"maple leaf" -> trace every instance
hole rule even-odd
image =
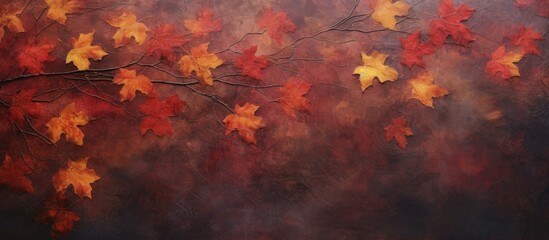
[[[175,27],[169,24],[164,24],[159,26],[154,30],[154,34],[152,38],[148,41],[147,46],[146,55],[151,56],[153,55],[158,58],[165,57],[168,61],[173,62],[175,61],[175,56],[173,48],[184,44],[189,40],[185,40],[184,36],[180,34],[175,34]]]
[[[116,84],[120,85],[124,85],[120,91],[121,101],[127,100],[132,101],[136,95],[136,91],[140,91],[147,96],[152,89],[153,85],[149,78],[143,75],[137,75],[136,70],[130,70],[121,68],[119,73],[116,74],[113,81]]]
[[[54,49],[55,45],[51,44],[43,44],[39,46],[28,46],[24,47],[17,57],[18,65],[22,68],[26,68],[29,73],[44,73],[43,66],[45,62],[50,62],[56,59],[52,57],[48,54]]]
[[[78,40],[74,41],[73,48],[68,53],[66,59],[67,64],[71,62],[76,66],[78,70],[84,70],[89,69],[90,62],[89,58],[96,60],[101,60],[103,56],[108,55],[100,46],[90,46],[93,40],[93,36],[94,32],[84,34],[80,34]]]
[[[389,142],[394,138],[397,144],[401,149],[405,149],[408,143],[406,137],[407,136],[412,136],[413,132],[411,128],[405,126],[408,124],[406,119],[402,117],[399,117],[397,118],[392,119],[392,124],[388,126],[387,126],[383,129],[386,130],[386,141]]]
[[[32,172],[30,167],[25,163],[26,159],[24,158],[16,162],[13,162],[10,156],[6,154],[5,158],[0,167],[0,185],[7,185],[11,191],[22,193],[33,193],[34,191],[31,180],[26,176]]]
[[[183,111],[185,107],[185,102],[181,101],[177,94],[167,98],[163,101],[159,100],[157,96],[149,97],[144,103],[139,106],[141,111],[147,115],[143,119],[140,126],[140,131],[143,136],[149,129],[157,136],[161,137],[173,134],[173,128],[168,118],[174,116]]]
[[[74,192],[77,195],[81,198],[85,197],[92,198],[91,194],[92,190],[91,184],[100,179],[93,169],[88,169],[87,165],[89,157],[85,157],[74,161],[69,160],[68,163],[67,168],[58,170],[52,178],[52,183],[54,187],[57,192],[63,192],[71,185],[73,186]]]
[[[549,1],[547,0],[515,0],[515,2],[516,6],[524,8],[529,6],[533,6],[535,12],[539,15],[545,17],[549,17]]]
[[[407,37],[400,39],[401,45],[403,49],[401,59],[401,63],[411,68],[414,64],[420,67],[425,67],[425,64],[423,60],[423,56],[432,54],[436,51],[431,44],[424,42],[420,41],[420,31],[416,31]]]
[[[45,201],[45,207],[40,211],[36,217],[36,221],[43,224],[52,224],[50,234],[52,238],[60,237],[69,233],[72,229],[75,221],[79,221],[80,217],[75,213],[69,210],[68,209],[69,203],[67,198],[63,191],[57,193]]]
[[[502,45],[496,49],[492,54],[491,59],[485,66],[485,70],[489,75],[496,78],[499,72],[503,78],[508,79],[512,77],[516,77],[520,76],[519,68],[514,63],[518,62],[522,59],[523,55],[512,51],[506,52],[505,46]]]
[[[515,35],[508,36],[514,46],[520,47],[522,50],[522,55],[525,55],[529,53],[536,54],[542,56],[538,46],[535,44],[535,40],[542,40],[544,39],[542,35],[534,30],[533,27],[528,28],[521,26],[518,33]]]
[[[410,8],[410,5],[403,1],[397,1],[393,3],[392,0],[378,0],[374,7],[374,11],[372,15],[372,19],[382,24],[383,27],[393,30],[396,30],[396,21],[395,16],[403,16],[407,14]]]
[[[282,95],[280,99],[281,104],[283,109],[286,114],[294,118],[296,117],[296,111],[309,112],[311,107],[309,100],[302,96],[308,93],[311,87],[311,84],[304,81],[302,81],[297,78],[291,78],[285,83],[283,87],[279,90]]]
[[[59,142],[62,133],[64,133],[67,141],[81,146],[83,143],[84,133],[76,126],[86,125],[89,121],[87,114],[81,111],[76,113],[75,103],[71,103],[66,106],[61,112],[59,117],[55,117],[51,119],[46,125],[51,136],[53,143]]]
[[[132,36],[140,46],[145,40],[147,33],[149,30],[147,26],[141,22],[137,22],[137,17],[132,13],[123,13],[122,15],[117,17],[113,17],[107,20],[107,21],[111,26],[119,28],[114,35],[113,38],[115,42],[115,47],[120,47],[127,44],[131,40]]]
[[[197,20],[184,20],[184,26],[193,33],[194,38],[195,37],[208,36],[210,32],[217,32],[221,31],[221,20],[213,20],[213,16],[214,14],[212,9],[208,8],[204,8],[198,15]]]
[[[32,102],[32,99],[36,91],[37,90],[31,89],[22,90],[12,98],[12,102],[11,102],[9,110],[10,114],[10,120],[18,124],[18,125],[22,125],[25,119],[25,116],[28,115],[35,118],[40,116],[44,113],[42,104]]]
[[[256,130],[265,126],[263,123],[262,118],[255,116],[255,112],[258,110],[259,106],[249,103],[245,103],[242,107],[237,104],[235,106],[235,114],[231,114],[225,117],[223,121],[226,126],[226,135],[229,135],[234,129],[238,130],[240,136],[247,142],[252,144],[256,144],[255,133]]]
[[[67,19],[66,14],[72,13],[80,7],[82,3],[80,1],[76,0],[45,0],[46,3],[49,7],[47,14],[47,17],[61,24],[65,24],[65,23]]]
[[[25,32],[25,29],[21,20],[17,15],[21,14],[22,10],[15,10],[11,9],[11,5],[5,6],[0,6],[0,41],[1,41],[5,33],[5,32],[4,28],[7,27],[11,32],[18,33]]]
[[[247,76],[259,80],[263,80],[264,77],[260,70],[264,68],[268,65],[268,60],[266,56],[262,56],[256,57],[255,54],[257,50],[257,46],[253,46],[243,51],[242,55],[237,58],[235,62],[235,66],[242,69],[242,75]]]
[[[196,75],[202,84],[209,85],[213,85],[213,78],[210,69],[214,69],[223,64],[223,60],[219,59],[216,55],[212,53],[208,53],[208,47],[209,43],[203,43],[198,46],[191,49],[191,55],[186,55],[182,56],[178,62],[180,66],[181,71],[184,76],[190,76],[194,70]]]
[[[434,78],[432,74],[424,72],[419,74],[407,82],[412,86],[412,98],[418,99],[422,104],[429,107],[434,108],[433,103],[433,98],[439,98],[449,94],[448,90],[439,86],[433,84]]]
[[[439,5],[438,11],[440,18],[435,20],[431,21],[429,31],[431,44],[438,48],[442,47],[447,37],[450,36],[459,44],[463,46],[467,46],[467,43],[474,40],[468,27],[460,22],[467,20],[473,13],[475,10],[462,3],[456,10],[452,0],[442,0]]]
[[[294,32],[297,28],[295,24],[290,20],[289,20],[286,12],[279,12],[274,14],[271,8],[265,8],[263,11],[263,15],[261,19],[259,19],[258,24],[261,29],[266,29],[270,37],[275,40],[280,45],[282,41],[282,34],[287,33]]]
[[[398,73],[395,69],[388,66],[384,65],[385,60],[387,59],[388,55],[379,53],[378,51],[374,50],[371,55],[366,55],[363,51],[361,55],[363,66],[356,67],[353,73],[360,75],[359,79],[361,83],[362,92],[367,88],[372,85],[373,79],[377,77],[381,83],[388,81],[395,81],[398,77]]]

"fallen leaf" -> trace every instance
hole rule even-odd
[[[280,99],[284,112],[291,117],[296,118],[296,111],[305,112],[309,112],[311,108],[310,103],[308,99],[304,97],[308,92],[312,86],[311,84],[294,77],[289,79],[283,86],[279,91],[282,95]]]
[[[421,41],[420,36],[420,31],[416,31],[407,37],[400,39],[401,45],[403,49],[401,59],[401,63],[411,68],[414,65],[425,68],[425,64],[423,60],[423,56],[433,54],[435,51],[434,47],[431,44]]]
[[[10,116],[10,120],[20,125],[24,124],[25,116],[29,116],[35,118],[36,118],[44,114],[43,107],[41,104],[33,102],[32,99],[36,91],[35,89],[25,89],[27,90],[22,90],[16,94],[13,98],[9,108]]]
[[[512,77],[519,77],[520,75],[519,68],[514,63],[518,62],[522,59],[523,55],[512,51],[506,52],[505,46],[502,45],[496,49],[492,54],[491,59],[485,66],[485,70],[489,75],[493,77],[497,77],[499,72],[503,78],[508,79]]]
[[[374,78],[378,78],[381,83],[388,81],[393,81],[397,80],[398,76],[398,72],[394,68],[384,65],[385,60],[387,59],[388,55],[379,53],[378,51],[374,50],[371,55],[366,55],[363,51],[361,54],[363,65],[356,67],[353,73],[360,75],[359,79],[361,84],[362,91],[372,85]]]
[[[80,220],[80,217],[75,213],[69,210],[68,209],[69,203],[67,198],[63,191],[57,193],[44,202],[45,207],[40,211],[36,217],[36,221],[43,224],[52,224],[50,234],[52,238],[60,237],[67,234],[72,231],[75,222]]]
[[[223,64],[223,60],[219,59],[216,55],[212,53],[208,53],[208,43],[203,43],[198,46],[191,49],[191,55],[186,55],[182,56],[178,62],[180,66],[181,71],[184,76],[190,76],[194,70],[196,75],[202,84],[207,85],[213,85],[213,78],[210,69],[214,69]]]
[[[89,57],[97,61],[102,59],[102,57],[108,54],[99,46],[90,46],[93,40],[93,36],[94,32],[85,34],[80,34],[78,40],[77,39],[73,45],[73,49],[68,52],[66,59],[67,64],[71,62],[76,66],[78,70],[84,70],[89,69],[90,62]]]
[[[287,33],[294,32],[297,28],[295,24],[289,19],[286,12],[279,12],[274,14],[271,8],[265,8],[263,11],[263,16],[258,22],[259,27],[262,29],[266,29],[268,34],[273,39],[280,45],[282,41],[282,34]]]
[[[267,66],[268,60],[266,56],[262,56],[256,57],[255,54],[257,50],[257,46],[253,46],[243,51],[242,55],[237,58],[234,65],[242,70],[242,75],[251,77],[257,80],[263,80],[264,77],[260,70]]]
[[[168,24],[164,24],[159,26],[154,30],[154,34],[152,38],[148,41],[146,49],[146,55],[151,56],[153,55],[158,58],[165,57],[168,61],[173,62],[175,61],[175,56],[173,48],[176,47],[181,46],[187,42],[183,35],[179,34],[175,34],[175,29],[173,25]]]
[[[62,192],[66,191],[69,186],[72,185],[75,193],[77,195],[81,198],[85,197],[92,198],[92,189],[91,184],[100,179],[93,169],[88,169],[87,165],[89,157],[85,157],[74,161],[69,160],[67,168],[58,170],[56,174],[52,178],[52,183],[54,187],[57,192]]]
[[[172,125],[168,119],[171,117],[175,116],[183,111],[185,107],[185,102],[181,101],[177,95],[172,95],[174,96],[169,97],[162,101],[156,96],[149,97],[144,103],[139,106],[141,111],[147,115],[143,119],[140,126],[140,133],[143,135],[150,129],[154,134],[160,137],[171,135],[173,134],[173,129]]]
[[[208,36],[210,32],[217,32],[221,31],[221,20],[213,20],[213,16],[214,14],[212,9],[208,8],[203,8],[199,14],[197,20],[184,20],[184,26],[193,33],[194,38],[195,37]]]
[[[469,42],[474,40],[468,27],[461,22],[466,20],[476,11],[465,4],[461,4],[456,10],[452,0],[442,0],[439,4],[438,12],[440,17],[441,18],[431,21],[429,31],[431,43],[437,48],[442,47],[445,42],[447,37],[450,36],[459,44],[466,47]]]
[[[111,26],[119,28],[114,35],[113,38],[115,42],[115,47],[120,47],[126,45],[131,40],[132,36],[139,45],[140,45],[144,42],[146,37],[149,30],[147,26],[141,22],[137,22],[137,17],[132,13],[124,13],[117,17],[113,17],[107,20],[107,21]]]
[[[432,74],[424,72],[419,74],[407,82],[412,86],[412,98],[418,99],[422,104],[429,107],[434,108],[433,103],[433,98],[439,98],[449,94],[448,90],[439,86],[433,84],[434,78]]]
[[[228,114],[223,121],[226,127],[226,135],[229,135],[234,129],[238,130],[240,136],[247,142],[252,144],[256,144],[255,132],[256,130],[265,126],[261,117],[255,116],[255,112],[258,110],[259,106],[249,103],[245,103],[242,107],[237,104],[235,106],[235,114]]]
[[[372,15],[372,19],[377,22],[381,23],[383,27],[393,30],[396,30],[396,21],[395,16],[405,16],[408,12],[410,8],[410,5],[403,1],[397,1],[393,3],[392,0],[377,0],[377,3],[375,4],[374,11]]]
[[[147,96],[152,89],[153,85],[149,78],[143,75],[137,75],[136,70],[131,70],[120,68],[120,72],[116,74],[113,80],[114,83],[120,85],[124,85],[120,91],[121,101],[127,100],[132,101],[136,95],[136,91],[140,91]]]
[[[413,132],[411,128],[405,126],[408,124],[406,119],[402,117],[400,117],[392,119],[392,124],[383,128],[386,132],[386,141],[389,142],[394,138],[397,144],[401,149],[405,149],[408,143],[406,137],[407,136],[412,136]]]
[[[59,117],[55,117],[50,120],[46,125],[51,136],[52,142],[55,143],[60,140],[60,136],[64,133],[67,141],[81,146],[83,143],[84,133],[77,127],[79,126],[86,125],[89,121],[87,114],[81,111],[77,113],[74,102],[64,108],[61,112]]]
[[[32,169],[30,167],[25,161],[30,161],[32,164],[32,160],[24,158],[15,162],[13,162],[10,156],[6,154],[5,158],[0,167],[0,185],[4,185],[8,186],[11,191],[21,193],[33,193],[34,189],[32,185],[32,181],[25,175],[32,173]]]
[[[65,23],[67,19],[66,14],[72,13],[80,7],[82,3],[78,0],[45,0],[45,1],[49,8],[47,13],[47,17],[61,24],[65,24]]]
[[[535,31],[533,27],[527,28],[521,25],[521,27],[516,35],[510,35],[509,38],[514,46],[520,47],[522,50],[522,55],[525,55],[529,53],[536,54],[542,56],[538,46],[536,45],[535,40],[544,40],[543,36],[539,33]]]
[[[18,33],[25,32],[25,29],[21,20],[17,15],[21,14],[22,10],[16,10],[12,9],[12,5],[8,5],[6,6],[1,6],[0,13],[0,41],[1,41],[5,33],[5,32],[4,28],[7,27],[10,31],[14,33]]]
[[[53,50],[55,45],[51,44],[43,44],[39,46],[26,46],[22,48],[22,50],[17,57],[17,62],[20,67],[26,69],[30,73],[36,74],[37,73],[44,73],[43,66],[45,62],[50,62],[56,59],[49,55],[52,50]]]

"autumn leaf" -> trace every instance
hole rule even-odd
[[[78,0],[45,0],[45,1],[49,8],[47,13],[47,17],[61,24],[65,24],[65,23],[67,19],[66,14],[72,13],[80,7],[82,3]]]
[[[542,56],[538,46],[536,45],[535,40],[544,40],[543,36],[539,33],[535,31],[533,27],[528,28],[521,26],[518,33],[515,35],[508,36],[514,46],[520,47],[522,50],[522,55],[525,55],[529,53],[536,54]]]
[[[77,214],[73,212],[68,209],[69,202],[66,196],[63,191],[57,193],[45,201],[44,208],[40,211],[36,217],[36,221],[43,224],[52,224],[50,234],[52,238],[56,238],[68,234],[73,228],[75,222],[80,220],[80,218]]]
[[[456,10],[452,0],[442,0],[439,4],[438,12],[440,17],[441,18],[431,21],[429,31],[431,43],[437,48],[441,48],[449,35],[459,44],[463,46],[467,46],[467,43],[474,40],[468,27],[460,22],[467,20],[473,13],[475,10],[462,3]]]
[[[113,38],[115,42],[115,47],[120,47],[126,45],[131,40],[132,36],[139,45],[140,45],[144,42],[146,37],[149,30],[147,26],[141,22],[137,22],[137,17],[132,13],[124,13],[117,17],[113,17],[107,20],[107,21],[111,26],[119,28],[114,35]]]
[[[400,117],[392,119],[392,124],[384,128],[386,132],[386,141],[389,142],[394,138],[397,144],[401,149],[405,149],[408,143],[406,137],[408,136],[412,136],[413,132],[411,128],[405,126],[408,124],[406,119],[402,117]]]
[[[158,58],[165,57],[168,61],[173,62],[175,61],[174,47],[181,46],[187,42],[183,35],[179,34],[175,34],[175,29],[173,25],[168,24],[164,24],[159,26],[154,30],[154,34],[152,38],[148,41],[146,49],[146,55],[151,56],[153,55]]]
[[[22,68],[26,69],[30,73],[44,73],[43,66],[45,62],[50,62],[56,59],[49,55],[52,50],[53,50],[55,45],[51,44],[43,44],[39,46],[27,46],[23,47],[17,58],[18,65]]]
[[[62,134],[64,134],[67,141],[81,146],[83,143],[84,133],[77,127],[79,126],[86,125],[89,121],[87,114],[81,111],[77,113],[74,102],[64,108],[61,112],[59,117],[55,117],[50,120],[46,125],[51,136],[52,142],[55,143],[59,141]]]
[[[73,49],[68,52],[66,59],[67,64],[71,62],[76,66],[78,70],[84,70],[89,69],[90,62],[89,57],[97,61],[102,59],[102,57],[108,54],[99,46],[90,46],[93,40],[93,36],[94,32],[85,34],[80,34],[78,40],[77,39],[73,45]]]
[[[436,51],[431,44],[424,42],[420,40],[420,31],[416,31],[407,37],[400,39],[401,45],[403,49],[401,59],[401,63],[409,67],[410,69],[414,65],[421,67],[425,67],[425,64],[423,60],[423,56],[432,54]]]
[[[144,103],[139,106],[141,111],[147,115],[143,119],[140,126],[140,132],[143,136],[150,129],[154,134],[160,137],[171,135],[173,134],[173,129],[172,125],[169,120],[169,117],[175,116],[183,111],[185,107],[185,102],[181,101],[177,95],[175,95],[164,99],[166,100],[161,100],[156,96],[149,97]]]
[[[223,121],[227,129],[225,134],[228,135],[234,130],[238,130],[240,136],[247,142],[252,144],[256,144],[255,133],[256,130],[265,126],[261,117],[255,116],[255,112],[258,110],[259,106],[249,103],[245,103],[242,107],[237,104],[235,106],[235,114],[231,114],[225,117]]]
[[[307,94],[311,87],[311,84],[294,77],[294,78],[289,79],[279,91],[282,95],[280,99],[281,104],[283,109],[286,114],[294,118],[296,117],[296,111],[305,112],[309,112],[311,108],[309,100],[303,96]]]
[[[188,30],[192,32],[194,37],[208,36],[210,32],[217,32],[221,31],[221,20],[213,20],[213,16],[214,14],[212,9],[208,8],[203,8],[199,14],[197,20],[184,20],[184,25]]]
[[[265,8],[263,11],[263,15],[261,19],[259,19],[258,24],[261,29],[265,29],[271,38],[275,40],[280,45],[282,41],[282,34],[287,33],[294,32],[297,28],[295,24],[289,19],[286,12],[279,12],[274,14],[271,8]]]
[[[25,32],[25,29],[21,20],[17,15],[21,14],[21,10],[13,10],[12,5],[4,6],[0,6],[0,41],[1,41],[5,33],[5,32],[4,28],[7,27],[10,31],[14,33],[18,33]]]
[[[377,3],[375,4],[374,11],[372,15],[372,19],[377,22],[381,23],[383,27],[393,30],[396,30],[396,21],[395,16],[403,16],[407,14],[410,8],[410,7],[406,2],[402,1],[397,1],[393,3],[392,0],[377,0]]]
[[[11,191],[21,193],[33,193],[34,189],[32,185],[32,181],[26,176],[33,171],[25,161],[31,161],[28,163],[32,163],[32,160],[24,158],[16,162],[13,162],[10,156],[6,154],[5,158],[0,167],[0,185],[4,185],[8,186]]]
[[[388,55],[379,53],[378,51],[374,50],[371,55],[366,55],[363,51],[361,54],[363,65],[356,67],[353,73],[360,75],[359,79],[361,84],[362,91],[372,85],[373,79],[377,77],[381,83],[388,81],[393,81],[397,80],[398,76],[398,72],[394,68],[384,65],[385,60],[387,59]]]
[[[422,104],[429,107],[434,108],[433,103],[433,98],[439,98],[449,94],[448,90],[439,86],[433,84],[434,78],[432,74],[424,72],[419,74],[407,82],[412,86],[412,98],[418,99]]]
[[[71,185],[73,186],[74,192],[77,195],[81,198],[85,197],[92,198],[91,191],[92,193],[92,188],[90,184],[100,179],[93,169],[88,169],[87,165],[89,157],[85,157],[74,161],[69,160],[67,168],[58,170],[52,178],[52,183],[54,187],[57,192],[63,192]]]
[[[508,79],[512,77],[520,77],[519,67],[514,64],[522,59],[523,55],[512,51],[506,52],[505,46],[502,45],[496,49],[492,54],[491,59],[485,66],[485,70],[489,75],[493,77],[497,77],[499,72],[503,78]]]
[[[137,75],[136,70],[130,70],[121,68],[119,73],[116,74],[113,81],[116,84],[120,85],[124,85],[120,91],[121,101],[127,100],[132,101],[136,95],[136,91],[140,91],[147,96],[152,89],[153,85],[149,78],[143,75]]]
[[[184,76],[190,76],[194,70],[196,75],[202,84],[207,85],[213,85],[213,78],[210,69],[214,69],[223,64],[223,60],[219,59],[216,55],[212,53],[208,53],[208,43],[203,43],[198,46],[191,49],[191,55],[186,55],[182,56],[178,62],[180,69]]]
[[[35,118],[36,118],[44,114],[43,107],[41,104],[33,102],[32,99],[36,91],[37,90],[31,89],[25,89],[27,90],[22,90],[17,93],[13,98],[9,108],[10,116],[10,120],[20,125],[24,124],[25,116],[29,116]]]
[[[253,46],[243,51],[242,55],[237,58],[234,65],[242,70],[242,75],[251,77],[257,80],[263,80],[264,77],[260,70],[267,66],[268,61],[267,57],[263,56],[256,57],[255,54],[257,50],[257,46]]]

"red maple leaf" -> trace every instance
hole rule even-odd
[[[389,142],[394,138],[397,144],[401,149],[405,149],[408,143],[406,137],[406,136],[410,136],[414,134],[411,128],[405,126],[408,124],[406,119],[402,117],[399,117],[397,118],[392,119],[392,124],[384,128],[386,131],[386,138],[387,142]]]
[[[51,44],[43,44],[39,46],[28,45],[21,48],[21,51],[17,57],[18,65],[22,68],[26,68],[29,73],[44,73],[43,66],[45,62],[50,62],[56,59],[52,57],[48,54],[54,49],[55,45]]]
[[[303,96],[307,94],[311,87],[310,83],[300,80],[297,78],[290,78],[279,91],[283,94],[280,99],[284,112],[288,115],[294,118],[296,117],[296,111],[305,112],[309,112],[311,108],[310,101]]]
[[[69,233],[73,228],[74,222],[80,220],[80,217],[75,213],[69,210],[68,211],[69,202],[66,196],[63,191],[58,192],[47,200],[44,202],[45,207],[38,214],[35,218],[37,222],[44,224],[51,224],[51,232],[50,234],[52,238],[60,237]]]
[[[424,42],[420,40],[420,31],[417,31],[405,38],[401,38],[400,40],[403,50],[401,58],[401,63],[411,68],[414,64],[420,67],[425,67],[425,63],[423,61],[423,56],[432,54],[436,51],[431,44]]]
[[[258,22],[261,29],[266,29],[270,37],[275,40],[280,45],[282,41],[282,34],[292,32],[296,30],[296,25],[290,20],[289,20],[286,12],[279,12],[274,14],[271,8],[265,8],[263,12],[263,16]]]
[[[139,106],[141,111],[147,115],[143,119],[140,126],[140,131],[143,136],[149,129],[157,136],[161,137],[173,134],[173,128],[168,118],[174,116],[183,111],[185,107],[185,103],[176,95],[164,99],[163,101],[159,100],[157,96],[153,96],[148,98],[144,103]]]
[[[214,13],[212,9],[208,8],[203,8],[199,14],[197,20],[184,20],[184,26],[192,32],[194,37],[208,36],[210,32],[218,32],[222,29],[220,20],[213,20]]]
[[[236,59],[235,66],[242,69],[242,75],[247,76],[259,80],[263,80],[264,76],[261,72],[261,69],[266,67],[268,63],[267,57],[263,56],[256,57],[255,54],[257,50],[257,46],[253,46],[243,51],[242,55]]]
[[[154,34],[152,38],[148,42],[146,48],[146,56],[154,56],[158,58],[165,57],[168,61],[173,62],[175,61],[175,55],[173,49],[174,47],[181,46],[187,42],[183,35],[179,34],[175,34],[175,29],[173,25],[168,24],[164,24],[159,26],[154,30]]]
[[[32,172],[31,168],[27,165],[26,161],[29,161],[30,164],[33,161],[25,157],[17,162],[13,162],[10,156],[6,154],[5,159],[0,167],[0,185],[7,185],[11,191],[15,192],[24,193],[33,193],[34,191],[31,180],[26,176]]]
[[[431,43],[437,48],[443,47],[442,46],[449,35],[459,44],[463,46],[467,46],[467,43],[474,40],[468,27],[460,22],[467,20],[473,13],[475,10],[462,3],[456,10],[452,0],[441,0],[438,11],[440,18],[435,20],[431,21],[429,31]]]
[[[542,56],[538,46],[536,45],[535,40],[542,40],[544,39],[542,35],[534,30],[533,27],[527,28],[521,25],[521,27],[516,35],[510,35],[509,38],[514,46],[520,47],[522,50],[523,55],[530,53],[535,54]]]
[[[36,91],[35,89],[29,89],[25,90],[22,90],[17,94],[13,97],[9,110],[10,112],[10,120],[15,123],[22,125],[25,119],[25,116],[38,117],[43,115],[44,111],[42,106],[38,103],[32,102],[32,99]]]

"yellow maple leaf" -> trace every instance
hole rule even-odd
[[[84,34],[80,34],[78,40],[73,44],[73,48],[68,53],[66,59],[66,64],[71,62],[80,70],[84,70],[89,69],[90,63],[89,58],[96,60],[101,60],[103,56],[108,55],[100,46],[90,46],[93,40],[93,36],[94,32]]]
[[[144,24],[137,21],[137,17],[132,13],[124,13],[120,16],[111,18],[106,21],[112,26],[119,28],[114,35],[113,38],[115,42],[115,47],[120,47],[128,43],[133,36],[137,43],[141,45],[145,40],[148,31],[149,31],[148,27]]]
[[[182,56],[178,62],[180,66],[181,71],[184,76],[190,76],[193,70],[202,84],[208,85],[212,86],[213,82],[212,74],[209,68],[214,69],[223,64],[223,60],[219,59],[216,55],[208,52],[208,43],[203,43],[198,46],[191,49],[191,55]]]
[[[234,129],[238,130],[239,134],[246,142],[256,144],[255,133],[257,129],[265,126],[262,121],[262,118],[254,115],[257,110],[259,106],[249,103],[245,103],[242,107],[236,104],[235,109],[235,114],[231,114],[226,117],[223,121],[227,128],[226,135],[230,134]]]
[[[1,6],[3,9],[0,10],[0,41],[1,41],[5,33],[4,27],[5,28],[6,27],[12,32],[16,33],[25,32],[25,30],[21,20],[17,15],[21,14],[21,10],[15,11],[11,10],[9,6],[3,7],[5,6]]]
[[[53,117],[46,125],[51,136],[53,143],[55,143],[59,141],[62,134],[64,133],[66,140],[80,146],[83,145],[84,134],[77,126],[85,125],[90,121],[86,113],[81,111],[77,112],[75,107],[75,103],[71,103],[64,108],[61,112],[59,117]]]
[[[396,30],[396,21],[395,16],[403,16],[407,14],[410,8],[410,7],[406,2],[402,1],[392,2],[394,0],[378,0],[374,8],[374,11],[372,15],[372,19],[382,24],[386,28],[393,30]]]
[[[65,169],[61,169],[52,177],[52,181],[53,185],[57,192],[65,191],[71,184],[74,189],[74,193],[81,198],[85,197],[92,198],[91,194],[92,190],[91,184],[100,179],[93,169],[87,169],[88,156],[74,161],[68,161],[68,167]]]
[[[363,51],[361,54],[363,65],[356,67],[353,73],[360,75],[359,79],[361,84],[362,90],[363,91],[367,88],[372,85],[373,79],[377,77],[381,83],[388,81],[393,81],[397,80],[398,76],[398,72],[394,68],[384,65],[385,60],[387,59],[388,55],[379,53],[375,49],[371,55],[366,55]]]
[[[428,73],[421,73],[415,77],[410,79],[408,83],[412,86],[412,98],[418,99],[422,104],[429,107],[434,108],[433,103],[433,98],[439,98],[448,94],[449,94],[448,90],[439,86],[433,84],[434,78],[432,74]]]
[[[49,7],[47,14],[47,17],[61,24],[65,24],[65,23],[67,19],[66,14],[71,13],[72,13],[81,6],[81,2],[77,0],[45,0],[46,3]]]
[[[137,75],[136,70],[130,70],[121,68],[119,73],[116,74],[113,81],[116,84],[120,85],[124,85],[120,91],[121,101],[127,100],[132,101],[136,95],[135,91],[139,91],[146,95],[152,90],[153,85],[149,78],[143,75]]]

